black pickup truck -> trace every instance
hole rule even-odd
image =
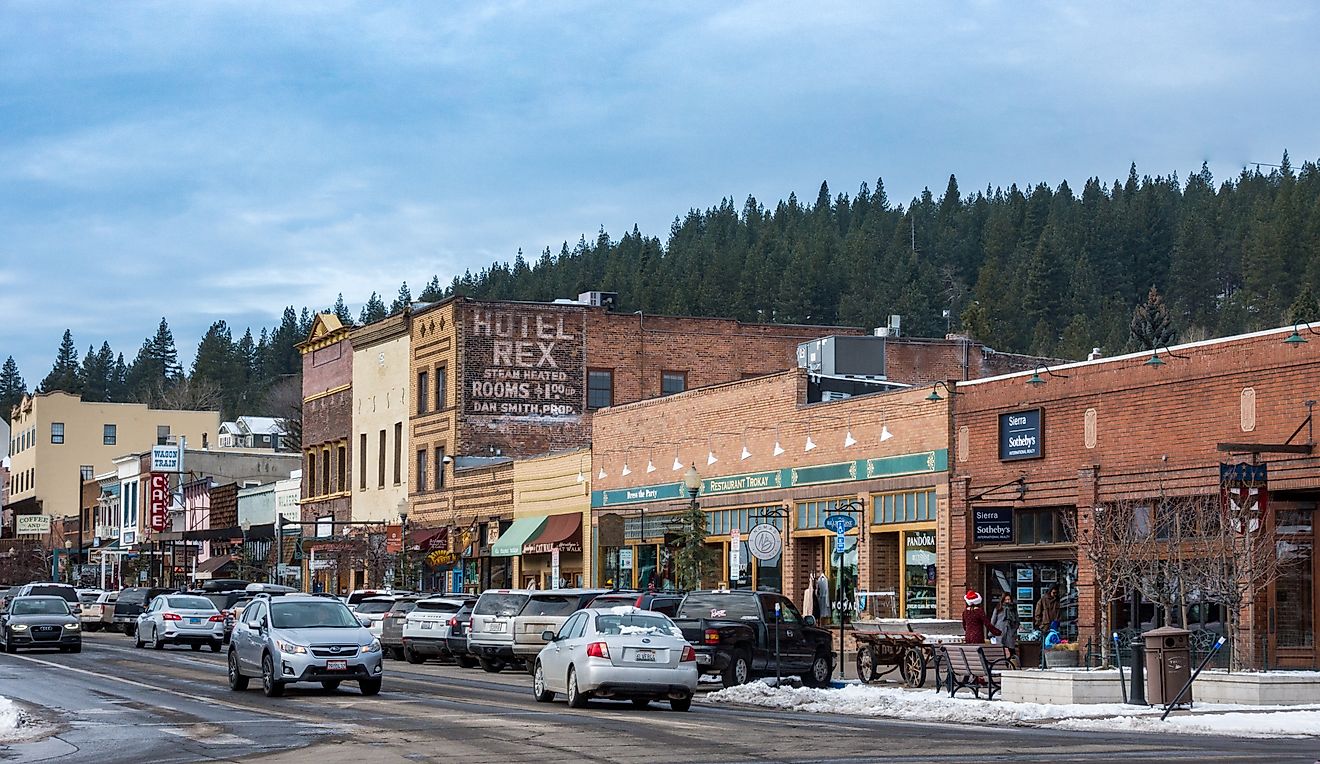
[[[814,617],[804,618],[790,600],[778,594],[745,590],[690,591],[683,600],[674,621],[694,648],[701,673],[720,675],[725,687],[743,684],[758,676],[774,675],[776,671],[776,653],[775,630],[778,630],[778,670],[784,676],[799,675],[807,686],[828,686],[835,659],[831,647],[831,633],[815,625]],[[780,618],[776,624],[775,604],[780,605]]]

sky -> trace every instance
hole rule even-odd
[[[810,201],[824,180],[836,194],[882,178],[893,203],[904,203],[928,187],[938,195],[954,173],[962,189],[1123,178],[1133,162],[1142,174],[1187,174],[1206,162],[1221,181],[1256,162],[1277,163],[1286,148],[1295,164],[1320,156],[1320,8],[1313,3],[819,2],[281,2],[251,1],[74,3],[0,0],[0,359],[12,354],[31,388],[48,372],[64,329],[71,329],[80,353],[106,339],[129,360],[165,315],[186,363],[208,325],[224,318],[236,332],[275,324],[285,305],[329,307],[341,291],[355,314],[374,289],[390,300],[405,279],[417,294],[434,273],[444,282],[460,272],[606,231],[617,237],[634,226],[663,239],[676,215],[753,195],[767,206],[793,192]]]

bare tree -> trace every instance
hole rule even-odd
[[[222,405],[223,397],[219,386],[207,379],[193,379],[184,376],[176,381],[157,380],[151,383],[149,387],[140,392],[138,400],[157,409],[199,411],[219,411]]]
[[[1149,505],[1130,501],[1120,501],[1089,508],[1079,508],[1077,513],[1063,513],[1063,521],[1067,535],[1080,541],[1079,547],[1090,563],[1100,614],[1102,657],[1107,664],[1110,659],[1111,613],[1114,605],[1139,577],[1141,554],[1148,531],[1148,523],[1143,523],[1143,507],[1148,518]]]

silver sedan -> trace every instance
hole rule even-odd
[[[187,644],[195,651],[208,644],[213,652],[219,652],[224,641],[225,631],[225,618],[210,599],[197,595],[169,594],[155,597],[144,612],[138,616],[135,638],[136,646],[140,648],[149,643],[156,649],[162,649],[167,644]]]
[[[631,700],[637,707],[644,707],[654,700],[667,700],[674,711],[688,711],[697,686],[698,672],[695,653],[678,628],[664,614],[626,607],[582,609],[570,616],[557,633],[544,633],[548,643],[538,654],[533,671],[533,692],[539,702],[551,702],[559,692],[565,694],[570,706],[580,709],[592,698]]]

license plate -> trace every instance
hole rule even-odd
[[[489,632],[505,632],[506,628],[506,623],[488,623],[486,630]]]
[[[327,670],[332,671],[343,671],[347,670],[347,660],[328,660],[326,666]]]
[[[189,623],[192,624],[199,624],[201,623],[201,619],[199,618],[189,618]]]
[[[421,629],[426,630],[430,630],[433,626],[433,624],[427,622],[423,622],[422,624],[421,622]]]
[[[655,662],[656,658],[654,650],[636,650],[634,656],[635,660],[639,662]]]
[[[711,664],[712,660],[712,656],[706,654],[702,654],[698,653],[696,657],[697,657],[697,663],[700,664],[707,665]]]

